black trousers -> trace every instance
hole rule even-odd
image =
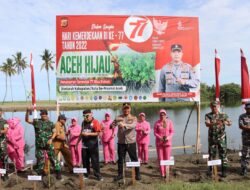
[[[130,144],[118,144],[118,175],[119,175],[123,176],[123,164],[125,161],[126,156],[126,152],[128,152],[129,156],[131,161],[138,161],[136,150],[136,143],[132,143]],[[136,176],[140,176],[139,166],[135,168]]]
[[[93,167],[94,174],[96,177],[100,177],[101,176],[100,174],[99,157],[99,150],[98,146],[96,147],[86,148],[82,148],[82,159],[83,167],[87,169],[87,174],[84,175],[87,176],[90,174],[90,160],[91,158],[92,169]]]

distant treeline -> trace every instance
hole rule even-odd
[[[230,84],[225,84],[220,86],[220,101],[223,103],[221,104],[234,105],[240,104],[241,100],[241,86],[237,84],[233,83],[228,83]],[[205,83],[201,83],[200,88],[201,86],[201,102],[210,102],[210,101],[215,99],[215,87],[214,85],[210,86]]]

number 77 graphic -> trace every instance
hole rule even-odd
[[[135,26],[130,36],[131,39],[134,39],[136,34],[138,35],[136,36],[142,36],[144,30],[147,24],[147,20],[139,20],[136,22],[130,22],[129,25]]]

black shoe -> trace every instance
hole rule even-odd
[[[134,178],[138,181],[142,180],[141,179],[141,177],[142,176],[138,175]]]
[[[247,168],[242,168],[241,176],[242,175],[243,176],[247,176]]]
[[[56,178],[57,180],[61,180],[62,178],[61,171],[56,171]]]
[[[121,175],[119,175],[115,177],[114,180],[114,181],[118,181],[123,179],[123,176]]]
[[[103,180],[102,176],[98,176],[97,178],[96,176],[96,180],[100,181],[104,181]]]
[[[2,175],[1,177],[3,181],[7,181],[9,179],[8,174],[4,174],[6,175]]]
[[[226,173],[226,168],[224,167],[222,167],[221,173],[222,171],[221,176],[221,177],[225,178],[227,176]]]
[[[212,176],[212,167],[210,165],[207,172],[207,176],[210,177]]]

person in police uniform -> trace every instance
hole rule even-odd
[[[220,103],[217,101],[212,101],[210,104],[211,112],[206,114],[205,117],[205,126],[209,128],[208,135],[208,140],[209,148],[208,146],[209,152],[209,160],[216,160],[217,150],[218,148],[219,158],[220,158],[222,162],[221,169],[222,177],[226,177],[226,170],[228,161],[227,156],[227,140],[225,128],[226,126],[230,126],[232,123],[227,114],[223,113],[222,114],[219,110]],[[211,175],[212,168],[210,166],[209,169],[209,175]]]
[[[190,88],[194,88],[198,87],[199,83],[199,80],[195,74],[195,72],[191,65],[182,61],[183,53],[182,46],[179,44],[175,44],[171,45],[171,53],[172,61],[164,66],[161,71],[160,73],[159,86],[159,92],[189,92]],[[187,98],[161,98],[160,101],[166,101],[170,102],[181,101],[188,101],[191,99]]]
[[[123,105],[122,110],[123,114],[115,118],[111,125],[111,128],[118,127],[118,131],[117,135],[118,139],[118,151],[117,149],[118,157],[118,174],[114,179],[114,181],[118,181],[124,178],[124,164],[126,157],[126,153],[128,152],[131,161],[134,162],[138,161],[138,159],[136,151],[136,135],[135,130],[137,122],[137,118],[131,114],[131,104],[129,103],[123,103]],[[135,179],[137,180],[141,180],[140,172],[139,167],[135,167],[135,172],[136,174]]]
[[[247,175],[248,157],[249,159],[248,153],[250,149],[250,102],[247,102],[245,105],[245,107],[246,113],[240,115],[239,118],[239,127],[242,131],[242,149],[241,164],[242,172],[241,174],[245,176]]]

